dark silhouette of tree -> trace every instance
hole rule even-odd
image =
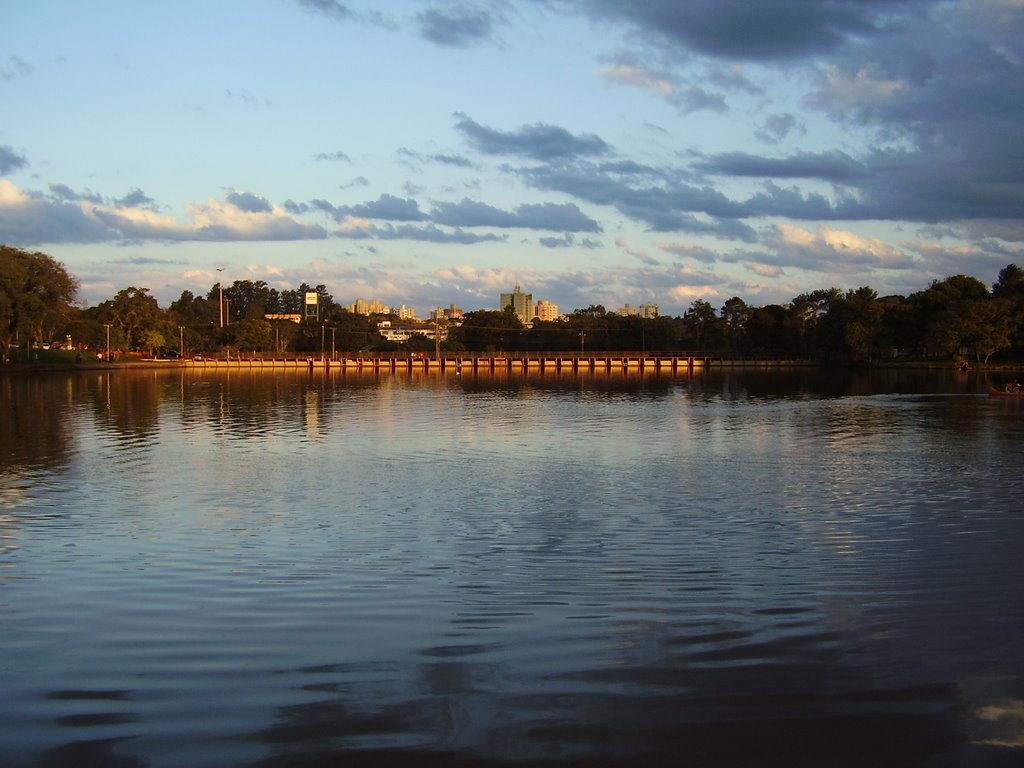
[[[60,262],[41,252],[31,252],[8,246],[0,246],[0,341],[4,354],[17,335],[22,332],[36,342],[50,341],[54,336],[63,335],[76,311],[74,306],[77,296],[78,282]]]
[[[499,311],[479,310],[465,313],[462,325],[458,328],[451,331],[451,337],[471,351],[517,351],[519,347],[519,338],[524,327],[514,312],[507,310]]]

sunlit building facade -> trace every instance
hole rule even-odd
[[[502,293],[500,296],[499,310],[503,311],[510,306],[520,320],[524,324],[530,322],[533,316],[533,302],[531,293],[524,293],[519,285],[516,285],[512,293]]]
[[[553,321],[559,319],[559,312],[558,305],[552,303],[547,300],[541,300],[537,301],[534,307],[533,317],[542,321]]]

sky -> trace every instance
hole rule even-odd
[[[144,287],[165,307],[185,290],[204,296],[218,280],[261,280],[281,290],[322,283],[341,305],[361,298],[412,307],[423,317],[436,306],[491,310],[516,285],[566,312],[600,303],[610,310],[654,302],[664,315],[681,315],[698,299],[718,308],[732,296],[758,307],[822,288],[872,287],[881,295],[908,295],[950,275],[967,274],[991,285],[1006,264],[1024,265],[1024,0],[429,0],[280,0],[144,2],[11,0],[0,7],[0,243],[50,253],[80,280],[82,302],[93,306],[129,286]]]

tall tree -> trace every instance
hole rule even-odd
[[[0,246],[0,341],[5,352],[20,331],[38,342],[45,341],[64,332],[75,310],[74,303],[77,297],[78,282],[60,262],[41,252],[31,252],[8,246]]]
[[[147,288],[130,287],[121,290],[114,297],[100,306],[101,311],[112,323],[123,331],[124,345],[127,350],[133,350],[144,344],[147,332],[158,329],[164,318],[155,298],[149,295]],[[155,336],[149,336],[148,341],[156,341]]]
[[[731,351],[740,351],[743,347],[743,342],[746,332],[746,327],[750,316],[751,310],[741,298],[733,296],[722,305],[720,316],[723,326],[723,337],[726,347]]]
[[[719,346],[721,342],[721,323],[712,305],[705,300],[698,299],[693,301],[683,317],[683,340],[686,345],[695,347],[698,351],[704,351]]]

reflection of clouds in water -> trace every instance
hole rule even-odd
[[[974,724],[975,742],[996,746],[1017,748],[1024,747],[1024,700],[1010,699],[976,709],[974,714],[976,720]]]

